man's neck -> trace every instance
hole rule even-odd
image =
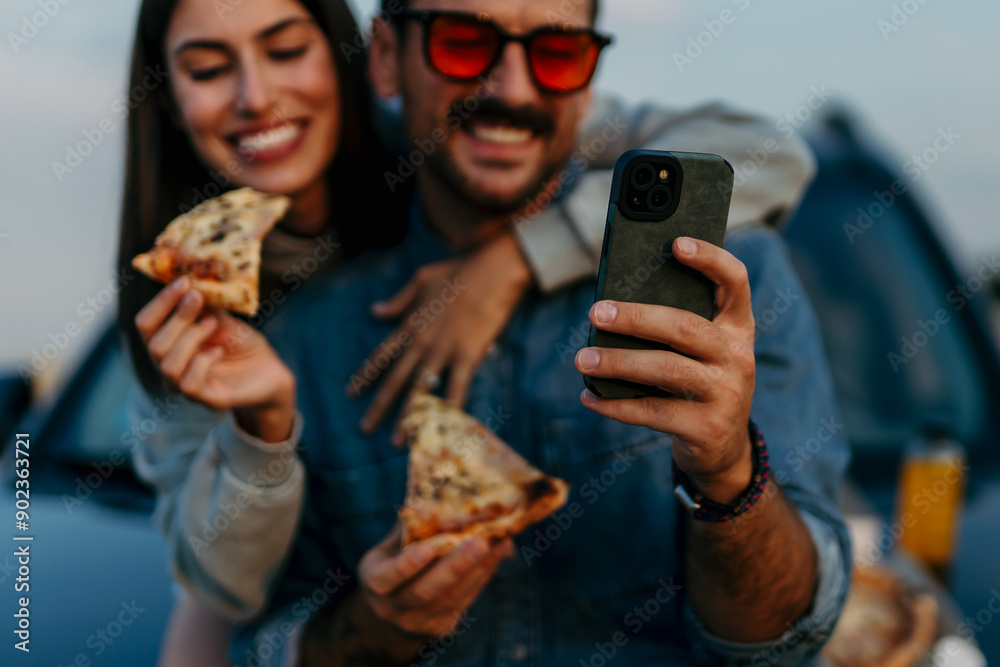
[[[417,174],[417,182],[429,227],[454,249],[464,251],[482,244],[510,229],[512,217],[511,213],[486,212],[460,195],[452,188],[425,171]]]

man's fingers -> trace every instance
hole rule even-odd
[[[708,242],[686,237],[675,239],[673,246],[674,257],[681,263],[704,274],[709,280],[718,286],[715,297],[718,315],[715,321],[721,325],[745,326],[748,322],[752,325],[752,309],[751,294],[746,267],[743,263],[726,250]]]
[[[482,574],[482,568],[488,569],[500,560],[493,555],[489,544],[483,538],[476,538],[462,545],[441,559],[408,586],[399,591],[401,603],[410,608],[439,607],[443,602],[451,609],[455,601],[451,592],[457,585],[476,574]]]
[[[575,362],[576,369],[587,376],[628,381],[659,387],[686,399],[703,399],[712,390],[712,380],[709,374],[711,369],[703,364],[673,352],[654,350],[637,350],[613,348],[585,348],[576,353]]]
[[[616,301],[600,301],[592,306],[589,315],[591,323],[596,327],[607,332],[618,333],[664,344],[681,353],[700,359],[715,359],[727,350],[727,335],[719,326],[696,314],[672,307]]]
[[[134,322],[143,341],[147,343],[160,328],[180,300],[190,288],[190,279],[182,277],[173,282],[162,290],[136,314]]]
[[[492,547],[490,553],[485,557],[460,581],[452,588],[447,597],[455,602],[454,606],[464,609],[472,604],[492,578],[503,560],[509,556],[514,550],[513,540],[507,538]]]
[[[421,283],[417,278],[413,278],[393,296],[386,300],[378,302],[372,305],[372,313],[377,317],[385,319],[390,319],[401,316],[415,299],[419,293]]]
[[[700,405],[684,399],[676,398],[647,397],[635,399],[601,399],[585,389],[581,395],[581,401],[586,407],[603,416],[625,423],[640,426],[645,426],[661,432],[670,433],[681,438],[685,438],[697,429],[700,417],[705,413],[698,411]]]
[[[182,298],[173,313],[153,335],[147,342],[147,348],[152,358],[158,363],[166,357],[183,331],[196,320],[204,304],[204,298],[198,290],[191,289]]]
[[[364,556],[359,563],[359,578],[372,593],[379,596],[387,596],[425,569],[435,558],[434,550],[425,545],[418,544],[399,554],[399,533],[397,529]]]
[[[178,382],[194,356],[218,326],[218,320],[212,316],[206,316],[199,321],[188,326],[179,336],[159,365],[160,372],[166,377]]]

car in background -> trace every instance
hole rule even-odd
[[[902,466],[909,446],[939,438],[959,443],[965,450],[971,470],[966,481],[964,512],[960,522],[957,549],[945,583],[961,614],[945,632],[974,637],[990,662],[1000,662],[1000,612],[1000,569],[1000,446],[1000,355],[995,327],[1000,248],[989,249],[973,266],[960,266],[946,249],[943,230],[935,227],[914,195],[912,177],[887,168],[857,124],[844,111],[826,115],[807,136],[819,160],[819,174],[783,233],[794,265],[820,321],[824,344],[853,457],[849,475],[881,522],[878,540],[854,545],[864,559],[897,541],[892,535]]]
[[[887,523],[892,517],[901,462],[909,443],[931,432],[944,433],[964,446],[973,465],[967,488],[966,510],[948,591],[964,613],[974,617],[989,606],[993,591],[1000,590],[1000,512],[1000,447],[995,446],[1000,425],[1000,357],[989,321],[993,292],[985,288],[960,300],[952,292],[967,284],[977,268],[960,269],[912,193],[897,194],[876,217],[878,195],[905,181],[873,153],[848,115],[838,112],[819,121],[808,137],[819,157],[819,174],[794,217],[782,228],[793,260],[822,325],[824,340],[854,457],[849,475],[873,508]],[[25,408],[25,393],[13,383],[0,383],[0,428],[30,434],[31,533],[31,664],[154,665],[172,599],[163,541],[151,523],[153,494],[137,480],[131,467],[131,427],[123,409],[129,387],[118,339],[110,325],[51,408]],[[14,535],[14,437],[4,431],[0,518]],[[942,308],[950,317],[910,358],[902,348]],[[981,624],[974,636],[988,656],[1000,659],[1000,622]],[[7,548],[0,557],[0,599],[11,599],[16,567]],[[25,664],[8,640],[0,650],[4,664]],[[13,602],[4,604],[2,635],[11,638]],[[872,220],[859,223],[859,208]],[[893,352],[905,360],[894,365]]]

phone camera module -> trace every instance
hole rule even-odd
[[[643,190],[648,189],[653,182],[655,177],[655,173],[651,164],[640,164],[633,169],[631,175],[631,182],[632,186],[639,190]]]
[[[647,203],[652,213],[661,213],[666,211],[670,206],[672,202],[672,193],[665,185],[658,185],[651,189],[647,197]]]

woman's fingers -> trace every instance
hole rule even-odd
[[[218,398],[211,392],[208,381],[209,372],[214,364],[223,357],[224,352],[221,347],[211,347],[213,348],[196,353],[177,382],[181,392],[188,396],[202,401],[211,407],[219,409]]]
[[[196,290],[192,289],[188,291],[180,301],[173,313],[152,336],[147,342],[147,347],[150,354],[157,363],[161,362],[169,353],[184,330],[196,320],[201,311],[204,304],[204,297]]]
[[[162,290],[138,312],[134,320],[137,329],[144,342],[148,343],[153,336],[160,328],[181,299],[190,288],[190,280],[185,276],[176,280]]]
[[[372,305],[372,312],[376,317],[390,319],[397,317],[403,314],[416,298],[419,293],[421,282],[415,277],[402,288],[394,295],[386,300],[378,302]]]
[[[213,316],[207,316],[188,326],[179,336],[159,365],[161,375],[177,383],[185,372],[192,358],[216,329],[219,321]]]

